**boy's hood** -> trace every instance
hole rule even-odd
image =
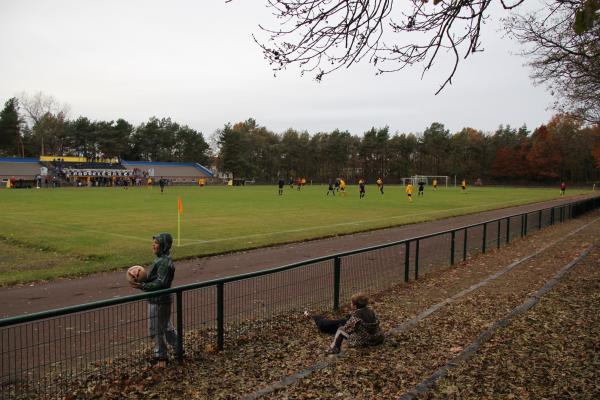
[[[152,237],[155,241],[156,239],[159,244],[159,251],[157,255],[158,256],[169,255],[170,249],[172,245],[173,240],[171,235],[168,233],[160,233]]]

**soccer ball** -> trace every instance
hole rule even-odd
[[[127,270],[127,280],[131,283],[138,283],[145,282],[147,278],[147,272],[142,266],[136,265],[131,267]]]

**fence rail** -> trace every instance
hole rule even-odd
[[[0,320],[0,398],[62,397],[71,383],[91,374],[109,370],[116,365],[125,366],[150,355],[147,300],[160,294],[172,296],[172,316],[179,338],[174,354],[180,360],[186,352],[192,354],[202,351],[208,344],[219,349],[235,344],[235,339],[280,320],[294,310],[325,308],[338,309],[356,291],[380,291],[400,282],[406,282],[439,267],[448,266],[506,244],[533,231],[576,217],[600,206],[600,196],[567,204],[504,217],[458,228],[308,260],[271,269],[181,286],[150,293],[129,296]]]

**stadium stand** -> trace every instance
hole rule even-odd
[[[0,178],[2,183],[2,187],[5,187],[7,181],[14,178],[16,182],[15,187],[19,188],[22,187],[35,187],[35,177],[43,173],[42,168],[43,166],[37,158],[0,158]]]
[[[0,158],[0,177],[5,188],[8,180],[18,182],[12,187],[36,187],[36,177],[42,182],[40,186],[52,186],[56,187],[65,185],[72,186],[125,186],[145,184],[145,180],[151,176],[156,183],[159,179],[164,178],[172,184],[195,184],[201,181],[202,185],[213,178],[213,173],[206,168],[196,163],[179,163],[159,162],[127,161],[115,159],[89,159],[82,157],[43,156],[39,159],[33,158]]]
[[[137,169],[145,176],[153,177],[157,179],[164,178],[173,183],[183,184],[190,183],[197,183],[199,179],[208,179],[213,178],[213,173],[206,168],[196,163],[180,163],[158,162],[130,161],[122,161],[122,164],[129,170]]]

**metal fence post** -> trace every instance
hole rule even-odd
[[[542,210],[539,210],[538,217],[538,230],[541,230],[542,228]]]
[[[176,322],[177,336],[176,357],[179,362],[183,360],[184,349],[184,345],[183,340],[184,342],[183,325],[183,310],[182,303],[183,291],[176,291],[176,306],[177,318]]]
[[[463,248],[463,261],[466,261],[467,255],[467,239],[468,235],[467,228],[464,229]]]
[[[418,238],[416,241],[415,260],[415,280],[419,279],[418,278],[419,266],[419,261],[420,245],[420,241]]]
[[[520,234],[521,239],[524,235],[524,214],[521,214],[521,219]]]
[[[524,226],[523,233],[525,237],[527,235],[528,227],[528,215],[526,212],[524,215]]]
[[[404,281],[407,282],[409,281],[409,269],[410,249],[410,241],[406,241],[408,242],[405,242],[405,264],[404,277]]]
[[[500,247],[500,243],[501,239],[500,235],[501,229],[501,221],[499,218],[498,222],[497,231],[497,249],[501,248]]]
[[[487,232],[487,223],[483,223],[483,232],[482,249],[482,253],[485,253],[486,251]]]
[[[554,213],[555,215],[554,210],[555,210],[553,206],[551,209],[550,224],[550,225],[554,225],[554,219],[555,221]]]
[[[450,260],[450,264],[453,265],[455,264],[455,231],[452,231],[451,234],[451,239]]]
[[[573,204],[569,204],[568,207],[569,211],[568,213],[569,219],[573,219]]]
[[[333,308],[336,312],[339,308],[340,290],[341,268],[341,257],[334,257],[334,279]]]
[[[506,243],[507,245],[510,241],[510,217],[507,217],[507,221],[506,236]]]
[[[224,284],[221,282],[217,284],[217,298],[216,302],[217,308],[217,349],[222,351],[224,344]]]

